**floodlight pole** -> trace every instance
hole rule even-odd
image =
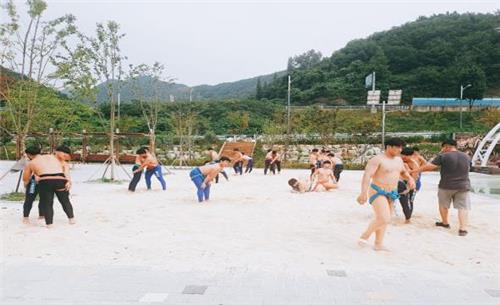
[[[120,92],[118,92],[117,97],[117,104],[118,108],[117,115],[117,120],[119,123],[120,119],[120,113],[121,99]]]
[[[469,84],[464,87],[462,84],[460,87],[460,129],[462,129],[463,125],[462,121],[463,113],[462,105],[463,97],[463,92],[468,88],[472,86],[473,85]]]
[[[385,109],[386,101],[382,101],[382,150],[386,149],[385,148],[385,122],[386,116]]]
[[[290,123],[291,115],[291,107],[290,103],[291,97],[291,77],[292,76],[288,75],[288,84],[287,103],[287,136],[289,136],[291,131],[291,121]]]
[[[376,77],[376,73],[377,72],[373,71],[372,76],[372,91],[375,91],[375,85]]]

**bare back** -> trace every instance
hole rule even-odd
[[[218,175],[222,169],[220,166],[220,164],[209,164],[199,167],[199,169],[204,176],[209,178],[210,181]]]
[[[49,174],[55,174],[64,173],[64,167],[62,163],[53,155],[40,155],[30,161],[28,165],[33,174],[39,176]]]

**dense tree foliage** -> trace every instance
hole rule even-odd
[[[376,72],[376,88],[382,90],[382,97],[386,97],[388,89],[403,89],[403,101],[410,104],[412,97],[459,97],[460,85],[471,83],[472,87],[464,92],[464,98],[471,99],[482,98],[487,90],[500,87],[500,34],[497,29],[500,25],[500,12],[493,14],[464,14],[452,13],[427,17],[421,17],[417,20],[384,32],[376,33],[365,39],[352,40],[343,48],[335,52],[329,57],[321,58],[321,54],[313,51],[289,59],[288,70],[292,77],[292,103],[304,105],[317,103],[332,104],[362,104],[366,102],[365,76],[374,71]],[[287,82],[285,75],[262,87],[259,98],[286,98]]]

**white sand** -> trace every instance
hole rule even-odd
[[[499,275],[500,269],[500,200],[472,194],[473,207],[468,237],[459,237],[455,209],[451,213],[451,231],[433,226],[437,219],[436,186],[439,177],[435,174],[426,174],[423,179],[423,190],[417,195],[413,223],[405,226],[402,216],[396,217],[387,232],[386,243],[391,252],[383,253],[358,248],[356,241],[373,214],[369,205],[360,206],[355,202],[362,174],[359,170],[342,172],[341,189],[327,193],[294,194],[289,191],[287,179],[307,175],[307,171],[285,170],[278,176],[264,176],[259,168],[250,175],[239,177],[230,176],[230,182],[223,180],[212,188],[212,201],[200,205],[196,200],[194,186],[189,179],[187,171],[178,171],[166,177],[168,191],[161,191],[158,182],[153,179],[154,191],[146,192],[143,179],[134,195],[127,192],[127,183],[116,185],[83,182],[96,170],[96,166],[77,165],[73,171],[74,185],[71,198],[74,206],[77,224],[70,227],[59,203],[55,202],[55,227],[50,230],[36,224],[37,210],[36,205],[31,212],[32,225],[21,224],[22,204],[1,202],[2,264],[40,263],[50,265],[94,266],[99,265],[148,266],[177,272],[195,270],[214,272],[234,267],[240,270],[307,274],[333,267],[349,266],[350,270],[385,269],[389,270],[411,268],[427,272],[451,272],[455,275],[465,272],[485,272]],[[17,175],[10,175],[0,183],[1,193],[13,190]],[[10,167],[11,162],[0,162],[1,172]]]

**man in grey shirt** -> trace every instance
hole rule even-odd
[[[436,170],[439,166],[441,178],[439,184],[438,196],[439,204],[439,209],[442,221],[436,222],[436,226],[450,228],[448,220],[448,213],[452,201],[454,208],[458,210],[459,230],[459,235],[464,237],[468,233],[466,229],[468,222],[468,212],[471,206],[469,193],[470,189],[470,183],[469,176],[471,160],[468,155],[457,150],[457,144],[455,140],[450,139],[443,142],[441,153],[430,162],[416,170],[419,172]]]

